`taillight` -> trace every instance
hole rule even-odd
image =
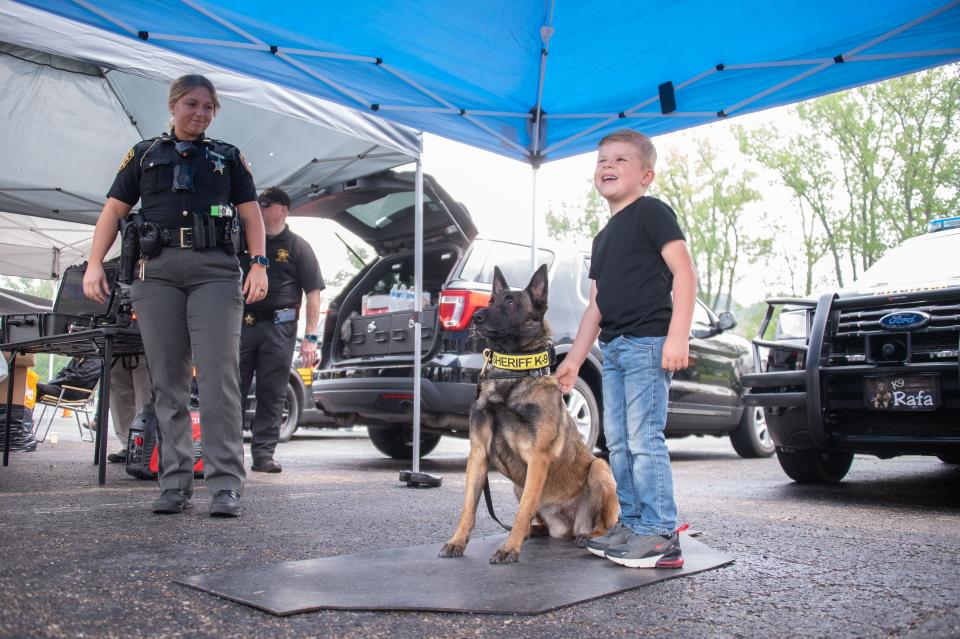
[[[479,308],[488,306],[490,298],[490,293],[464,290],[442,290],[439,299],[439,312],[440,324],[443,329],[451,331],[457,331],[466,329],[471,320],[473,312]]]

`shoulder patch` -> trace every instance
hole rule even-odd
[[[252,170],[249,163],[242,152],[238,150],[238,155],[241,163],[252,176]]]
[[[134,148],[132,146],[129,150],[121,162],[117,171],[118,173],[122,171],[133,158],[134,158],[135,154]]]

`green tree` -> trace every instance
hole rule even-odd
[[[748,131],[742,127],[734,127],[734,133],[739,141],[741,151],[774,173],[780,182],[790,190],[797,207],[795,219],[799,224],[802,259],[797,259],[796,239],[782,233],[772,233],[770,244],[772,252],[767,259],[776,259],[790,274],[791,288],[794,293],[811,294],[814,287],[814,267],[821,258],[828,254],[832,256],[839,284],[843,286],[843,271],[841,262],[847,243],[848,216],[842,215],[832,206],[835,183],[825,149],[815,138],[802,134],[789,138],[775,128],[762,128]],[[782,226],[782,218],[786,212],[777,210],[773,215],[776,220],[765,218],[774,228]],[[803,271],[802,287],[797,286],[797,271]]]
[[[6,288],[10,290],[31,295],[49,300],[53,300],[56,284],[55,280],[45,280],[29,278],[4,276],[0,276],[0,288]]]
[[[369,263],[369,252],[366,247],[352,247],[356,254],[352,250],[347,250],[347,255],[349,259],[349,266],[339,271],[331,278],[325,278],[325,283],[328,289],[327,295],[330,295],[329,290],[338,289],[344,285],[360,271],[366,263]]]
[[[590,239],[596,236],[609,217],[609,211],[608,206],[593,186],[593,182],[590,178],[587,182],[589,186],[585,202],[579,205],[562,204],[560,213],[548,211],[546,220],[548,236],[561,241]]]
[[[803,231],[804,293],[811,293],[813,268],[824,255],[832,260],[837,285],[842,286],[871,266],[888,248],[923,231],[929,219],[956,213],[960,202],[960,149],[956,142],[960,105],[960,65],[951,65],[799,104],[793,110],[798,117],[801,132],[788,137],[775,130],[740,131],[741,149],[761,165],[775,173],[782,184],[792,192]],[[783,242],[775,259],[790,261],[791,246]]]
[[[891,133],[892,179],[884,182],[884,203],[899,241],[923,231],[926,224],[931,218],[958,213],[960,208],[960,153],[956,143],[960,105],[960,64],[894,79],[876,86],[874,97],[886,112],[892,115]]]
[[[750,185],[756,176],[750,171],[737,170],[734,163],[719,163],[714,147],[705,138],[696,141],[696,157],[689,158],[675,151],[669,154],[650,192],[674,207],[685,233],[697,269],[699,296],[713,308],[718,309],[722,303],[724,310],[731,310],[733,286],[742,274],[742,263],[756,260],[756,252],[745,249],[753,242],[745,234],[741,224],[741,217],[747,205],[761,199],[760,194]]]

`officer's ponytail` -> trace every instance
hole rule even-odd
[[[196,88],[201,87],[205,88],[210,92],[214,107],[214,116],[219,111],[220,105],[215,87],[211,81],[203,75],[195,74],[190,74],[179,77],[171,84],[168,99],[168,106],[172,110],[175,103],[183,96]],[[174,120],[172,116],[168,123],[171,130],[174,128]]]

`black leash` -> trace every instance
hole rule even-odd
[[[487,509],[490,516],[507,531],[511,531],[512,527],[504,524],[496,515],[494,511],[492,499],[488,479],[485,479],[485,483],[483,491]]]

